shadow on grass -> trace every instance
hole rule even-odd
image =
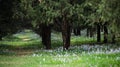
[[[45,47],[41,42],[33,43],[35,42],[27,44],[21,45],[17,45],[11,44],[13,45],[9,44],[0,44],[0,55],[7,55],[5,56],[10,55],[22,55],[20,54],[24,55],[25,53],[25,55],[29,53],[33,53],[38,50],[45,49]],[[58,47],[62,46],[62,42],[60,41],[52,41],[51,46],[52,44],[52,49],[54,49]],[[18,43],[19,43],[19,42],[18,41]]]
[[[34,44],[22,46],[16,46],[5,44],[1,44],[0,47],[0,55],[16,55],[20,53],[20,54],[24,53],[23,54],[27,53],[26,54],[29,52],[30,53],[31,52],[32,53],[36,50],[38,50],[42,48],[43,46],[39,44]]]
[[[0,55],[7,55],[5,56],[10,55],[22,55],[31,54],[35,52],[36,50],[40,50],[45,48],[44,45],[43,46],[41,42],[37,43],[34,43],[22,45],[16,45],[4,44],[0,44]],[[100,45],[108,45],[108,46],[112,43],[105,43],[107,44],[102,43],[98,43],[93,41],[94,42],[72,42],[71,44],[72,48],[74,46],[89,45],[97,45],[95,44]],[[52,47],[52,49],[55,49],[64,45],[61,44],[64,44],[60,41],[52,41],[52,45],[51,43]],[[114,44],[119,47],[120,45],[120,43],[116,43],[118,44]]]

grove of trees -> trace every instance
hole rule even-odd
[[[113,36],[111,37],[112,43],[115,43],[115,39],[120,33],[120,0],[0,0],[0,40],[2,40],[2,37],[12,34],[24,29],[30,29],[36,32],[36,33],[42,37],[42,42],[44,46],[45,44],[46,49],[51,49],[51,30],[53,29],[62,33],[63,43],[63,49],[65,50],[69,48],[70,44],[71,33],[73,32],[76,35],[80,35],[80,31],[84,29],[87,29],[88,36],[92,37],[96,32],[97,36],[97,42],[101,42],[101,31],[105,32],[104,33],[104,43],[107,43],[108,41],[108,35],[110,34]]]

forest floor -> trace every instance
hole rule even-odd
[[[15,35],[11,36],[4,37],[2,41],[0,41],[0,67],[120,67],[120,45],[119,43],[113,44],[93,44],[97,40],[93,37],[94,38],[90,38],[82,36],[72,36],[71,39],[71,46],[69,50],[63,51],[62,46],[62,37],[60,33],[55,34],[53,33],[51,34],[52,38],[52,49],[50,50],[45,50],[43,45],[41,43],[41,38],[38,38],[40,37],[32,32],[28,31],[26,32],[22,32],[18,34],[13,34]]]

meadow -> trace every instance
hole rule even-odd
[[[71,46],[69,50],[63,50],[62,47],[62,37],[60,33],[53,33],[51,34],[52,40],[52,49],[50,50],[45,50],[44,47],[41,42],[41,38],[36,34],[32,32],[28,31],[24,32],[23,32],[9,36],[4,37],[2,41],[0,41],[0,67],[120,67],[120,45],[119,43],[113,44],[93,44],[97,40],[94,38],[90,38],[82,36],[72,36],[71,39]]]

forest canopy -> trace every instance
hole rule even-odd
[[[52,29],[58,31],[62,33],[63,43],[63,47],[64,49],[68,49],[70,45],[70,39],[72,31],[75,35],[80,35],[80,30],[87,29],[88,31],[92,31],[89,36],[92,36],[93,32],[96,32],[97,36],[97,42],[101,42],[101,35],[102,29],[104,32],[104,43],[107,43],[108,41],[108,36],[110,33],[112,41],[114,44],[115,42],[115,38],[120,35],[120,12],[120,0],[0,0],[0,39],[1,41],[4,36],[12,34],[24,29],[30,29],[42,37],[42,43],[45,45],[46,49],[50,49],[51,47],[51,31]]]

